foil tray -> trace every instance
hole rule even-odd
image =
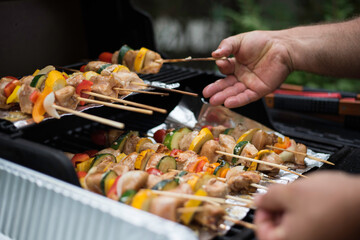
[[[27,240],[62,240],[69,239],[73,240],[96,239],[169,239],[177,240],[184,239],[197,239],[196,235],[189,228],[161,218],[151,214],[114,201],[80,188],[32,170],[10,162],[0,158],[0,240],[6,239]]]

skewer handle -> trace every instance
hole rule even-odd
[[[148,87],[152,88],[159,89],[166,91],[174,92],[187,95],[197,97],[198,95],[199,94],[189,92],[176,89],[165,88],[161,87],[155,86],[149,84],[134,82],[136,83],[132,83],[132,84],[140,86]]]
[[[171,63],[182,62],[199,61],[211,61],[222,60],[226,60],[227,58],[228,57],[216,58],[212,57],[198,58],[186,57],[188,58],[176,59],[161,59],[155,60],[155,62],[160,63]]]
[[[115,90],[125,91],[134,92],[142,93],[146,94],[155,95],[165,96],[169,96],[169,93],[154,92],[150,91],[144,91],[131,89],[121,88],[112,88]]]
[[[153,111],[144,109],[136,108],[128,106],[114,104],[106,102],[91,99],[79,97],[77,98],[81,101],[82,101],[90,103],[100,104],[105,106],[119,109],[124,110],[141,113],[151,115],[153,114]]]
[[[74,115],[87,119],[101,123],[107,125],[117,128],[122,129],[126,126],[122,123],[107,119],[93,115],[67,108],[53,104],[53,107],[58,110],[69,113],[71,113]]]

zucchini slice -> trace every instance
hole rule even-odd
[[[111,187],[114,183],[117,176],[116,172],[112,170],[111,170],[104,173],[100,183],[100,187],[103,194],[106,196]]]
[[[114,155],[106,153],[102,154],[96,155],[92,162],[90,166],[90,168],[94,167],[101,163],[105,158],[109,158],[114,162],[116,162],[116,159]]]
[[[152,189],[153,190],[161,190],[166,191],[171,190],[175,188],[179,185],[177,181],[175,180],[169,179],[165,179],[161,181],[155,185]]]
[[[229,163],[224,160],[221,160],[221,162],[219,166],[214,170],[214,174],[216,177],[220,177],[222,171],[225,169],[230,167]]]
[[[44,74],[40,74],[36,75],[33,79],[30,84],[30,86],[35,88],[40,89],[41,86],[44,82],[46,78],[46,75]]]
[[[169,169],[177,169],[177,164],[175,158],[170,156],[165,156],[161,158],[156,167],[158,169],[162,172],[165,173],[167,173]]]
[[[118,64],[123,64],[123,60],[125,55],[129,50],[134,50],[128,46],[129,45],[126,45],[126,44],[122,46],[119,51],[118,58]]]
[[[231,135],[234,130],[234,128],[227,128],[224,132],[223,134],[230,135]]]
[[[127,139],[131,136],[134,135],[135,135],[139,136],[139,132],[135,131],[129,131],[120,136],[118,138],[111,146],[114,150],[120,150],[120,152],[122,152]]]
[[[111,65],[113,64],[110,63],[106,63],[108,64],[104,64],[98,69],[97,73],[100,74],[101,74],[102,71]]]
[[[245,145],[249,143],[249,141],[241,141],[237,143],[234,148],[233,153],[235,155],[240,155],[242,151],[245,146]],[[233,157],[232,159],[232,163],[235,164],[236,164],[236,162],[240,159]]]
[[[182,139],[184,135],[191,132],[191,130],[189,128],[185,127],[183,128],[181,128],[175,131],[172,136],[170,142],[170,148],[168,149],[172,150],[175,149],[179,149],[179,143],[181,139]]]
[[[132,189],[125,191],[120,198],[119,201],[126,204],[130,205],[132,201],[133,198],[137,192],[138,191],[136,191]]]

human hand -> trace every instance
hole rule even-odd
[[[235,56],[226,60],[217,60],[216,63],[221,73],[225,74],[226,77],[215,82],[204,88],[203,93],[204,97],[209,98],[212,105],[217,105],[224,104],[225,107],[233,108],[242,106],[259,99],[277,88],[286,78],[292,70],[291,58],[287,48],[283,41],[276,37],[276,32],[264,31],[255,31],[253,32],[241,34],[224,39],[220,44],[217,50],[212,53],[214,58],[228,57],[232,54]]]
[[[337,172],[323,172],[309,175],[309,179],[300,179],[288,185],[276,185],[270,186],[267,194],[259,196],[254,200],[257,207],[254,221],[257,226],[257,236],[259,240],[298,240],[303,239],[310,240],[327,239],[325,240],[352,239],[358,239],[360,235],[359,223],[360,219],[360,181],[358,176],[353,176]]]

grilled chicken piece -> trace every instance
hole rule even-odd
[[[237,176],[242,174],[244,171],[244,170],[243,166],[236,166],[231,168],[230,168],[226,175],[227,182],[232,176]]]
[[[90,78],[90,82],[91,80],[93,83],[92,88],[92,92],[98,93],[104,95],[116,98],[118,97],[118,91],[113,89],[120,86],[113,76],[106,76],[98,75]]]
[[[192,131],[184,135],[182,139],[179,142],[179,146],[180,150],[184,151],[188,150],[190,146],[192,141],[199,133],[199,131],[195,131],[197,130],[193,131]]]
[[[151,149],[155,151],[157,151],[159,147],[162,144],[158,143],[153,143],[148,142],[144,143],[139,149],[139,153],[140,152],[147,149]]]
[[[186,183],[181,183],[179,186],[174,189],[170,190],[170,192],[182,193],[187,194],[193,194],[193,191],[190,185]]]
[[[276,134],[272,133],[271,133],[267,135],[266,144],[267,145],[273,146],[274,144],[278,142],[278,136]]]
[[[227,182],[229,186],[231,192],[239,194],[245,194],[249,192],[255,192],[256,190],[256,188],[255,188],[250,185],[252,182],[252,178],[249,177],[249,176],[241,174],[242,175],[235,175],[229,178]]]
[[[242,173],[242,175],[247,177],[251,179],[252,183],[256,183],[257,184],[261,181],[261,177],[259,173],[254,171],[246,171]]]
[[[251,142],[255,147],[255,148],[259,150],[264,149],[265,146],[267,141],[267,135],[268,135],[265,131],[261,130],[258,130],[253,136]]]
[[[304,161],[304,160],[306,156],[298,154],[295,154],[295,163],[300,167],[306,167],[306,165]],[[296,150],[297,152],[301,152],[306,154],[307,152],[307,148],[304,144],[298,143],[296,145]]]
[[[205,203],[203,206],[204,210],[196,213],[195,214],[194,218],[196,222],[200,223],[201,226],[203,226],[207,227],[212,230],[216,231],[221,223],[223,223],[224,219],[223,218],[226,214],[226,212],[223,207],[214,205],[212,204]]]
[[[236,140],[234,141],[237,141],[241,135],[247,131],[249,129],[245,128],[242,124],[238,124],[240,125],[237,125],[231,133],[230,135]]]
[[[106,62],[100,61],[92,61],[88,63],[85,67],[84,71],[92,71],[97,72],[100,68],[102,66],[105,64],[107,64]]]
[[[122,71],[124,72],[119,72],[113,73],[113,76],[116,81],[117,81],[118,85],[122,87],[122,88],[138,90],[136,89],[143,89],[147,87],[137,85],[134,83],[143,83],[143,80],[139,78],[139,77],[136,73],[132,72],[126,72]],[[132,92],[128,91],[120,91],[119,94],[122,95],[126,95]]]
[[[118,180],[117,185],[117,191],[118,197],[122,197],[121,196],[125,191],[129,190],[133,190],[137,191],[141,188],[142,188],[146,185],[149,174],[144,171],[136,170],[134,171],[130,171],[123,174],[121,178]]]
[[[115,150],[112,148],[106,148],[102,150],[97,153],[97,155],[100,154],[111,154],[115,156],[116,158],[119,154],[120,155],[121,152],[119,150]]]
[[[122,63],[118,63],[124,65],[130,69],[132,71],[134,71],[134,63],[136,56],[138,52],[139,51],[132,50],[128,50],[130,51],[127,51],[123,58],[123,59]],[[114,59],[116,55],[116,61],[117,63],[118,58],[118,53],[120,51],[118,51],[116,52],[115,52],[112,59]]]
[[[189,171],[191,167],[194,167],[194,163],[195,165],[198,160],[198,155],[190,155],[189,158],[186,159],[186,162],[183,167],[182,170]],[[181,170],[180,168],[179,170]]]
[[[183,152],[182,152],[178,154],[177,158],[175,158],[177,162],[177,169],[179,170],[183,170],[186,163],[187,163],[188,159],[189,159],[193,157],[197,157],[197,155],[194,151],[188,150]]]
[[[68,85],[75,87],[75,88],[85,79],[82,73],[76,73],[72,74],[69,78],[66,79],[67,86]]]
[[[4,77],[0,79],[0,108],[3,109],[9,109],[14,104],[6,104],[7,97],[5,95],[4,89],[6,85],[12,81],[13,79],[8,78]]]
[[[226,127],[222,125],[217,125],[219,126],[212,127],[211,131],[214,137],[214,138],[218,138],[220,134],[221,134],[227,129]]]
[[[219,142],[221,146],[222,151],[226,152],[227,153],[233,154],[233,150],[236,144],[236,143],[235,139],[231,136],[230,135],[220,134],[219,137]],[[225,156],[225,160],[229,162],[231,162],[232,158],[231,156]]]
[[[150,168],[156,168],[157,164],[158,164],[162,157],[166,156],[166,154],[162,153],[154,153],[149,159],[146,165],[145,170],[148,170]]]
[[[258,151],[253,144],[249,143],[247,143],[244,147],[240,154],[240,156],[251,158],[253,158],[257,155]],[[236,164],[240,163],[247,167],[248,167],[252,164],[250,163],[252,162],[241,159],[238,159],[237,163]]]
[[[103,173],[101,172],[97,172],[95,173],[86,175],[85,180],[85,189],[86,189],[93,192],[100,194],[102,193],[100,186],[100,183],[103,176]]]
[[[206,142],[205,142],[202,147],[199,155],[207,157],[207,158],[211,164],[217,162],[221,155],[215,152],[221,150],[221,146],[219,142],[214,140],[210,140]]]
[[[125,154],[129,154],[133,152],[135,152],[136,148],[136,145],[140,139],[139,137],[134,134],[130,136],[126,141],[124,146],[123,151]]]
[[[25,76],[23,77],[19,80],[22,85],[30,85],[31,81],[33,80],[34,76],[30,75],[29,76]]]
[[[130,170],[128,166],[121,164],[117,163],[113,165],[111,169],[119,176],[122,176],[123,175]]]
[[[134,152],[132,153],[131,153],[122,161],[122,165],[123,164],[129,167],[130,170],[134,170],[134,167],[136,159],[138,155],[138,153]]]
[[[207,192],[208,196],[215,197],[220,197],[222,198],[226,196],[229,192],[228,184],[220,181],[215,178],[211,178],[205,185],[203,185],[204,190]]]
[[[147,180],[146,187],[147,188],[151,189],[153,187],[158,183],[162,181],[163,180],[161,176],[158,176],[153,174],[149,174],[149,176]]]
[[[274,152],[272,152],[272,153],[264,155],[260,160],[268,162],[277,164],[281,164],[283,163],[281,157]],[[279,169],[275,167],[269,166],[270,165],[259,164],[257,170],[262,172],[266,173],[271,176],[274,176],[279,173]]]
[[[161,196],[152,199],[150,205],[149,212],[169,220],[176,222],[178,218],[177,209],[182,206],[183,206],[184,200],[180,198],[169,197],[165,196]]]
[[[162,62],[155,62],[158,60],[162,60],[161,56],[157,53],[153,51],[149,50],[148,49],[145,56],[143,68],[141,69],[140,73],[145,74],[154,74],[159,72],[162,66]]]
[[[79,95],[75,94],[75,88],[71,86],[67,86],[63,88],[56,91],[55,94],[55,102],[57,105],[72,109],[75,109],[79,103],[78,96]]]
[[[39,91],[35,88],[29,86],[31,85],[25,84],[23,84],[20,89],[19,96],[19,103],[21,111],[25,113],[31,114],[33,109],[33,105],[34,105],[30,100],[30,98],[31,94],[35,91]]]
[[[110,76],[118,65],[116,64],[111,64],[111,65],[107,67],[100,72],[101,75],[106,76]]]

